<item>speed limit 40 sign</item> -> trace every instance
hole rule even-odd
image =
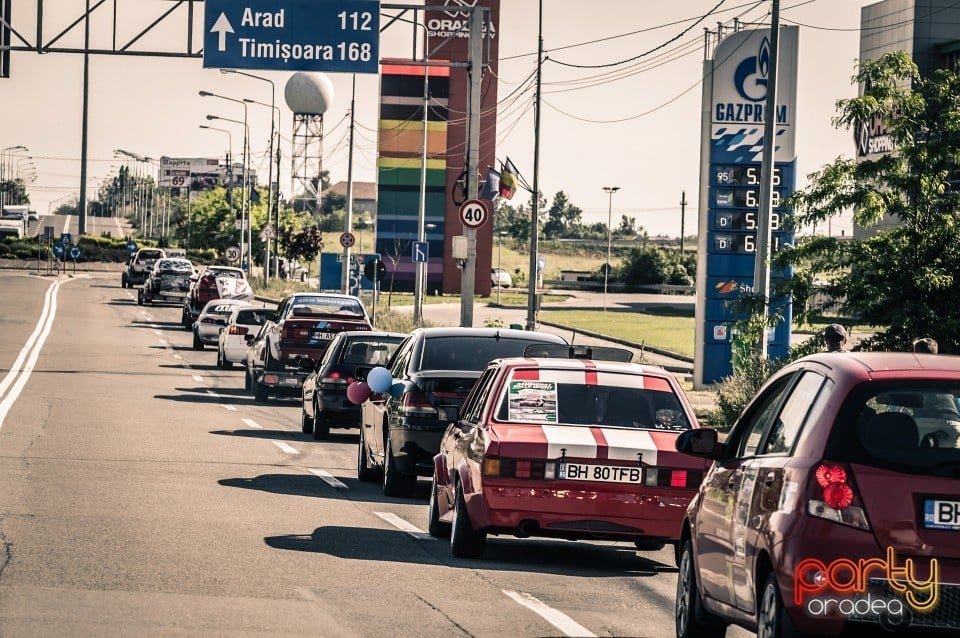
[[[485,201],[478,199],[468,199],[460,206],[459,213],[459,217],[462,224],[468,228],[473,229],[477,229],[484,225],[484,224],[490,216]]]

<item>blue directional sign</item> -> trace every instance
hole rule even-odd
[[[61,241],[53,245],[52,249],[56,257],[61,258],[65,255],[66,250],[65,246]]]
[[[208,0],[205,4],[203,67],[296,71],[317,71],[355,73],[379,73],[379,53],[380,9],[378,0]]]
[[[429,242],[414,242],[412,245],[412,261],[415,263],[425,263],[429,262]]]
[[[125,246],[127,252],[132,255],[137,252],[138,246],[136,242],[130,239]]]
[[[72,235],[69,233],[65,232],[61,234],[60,240],[64,245],[68,245],[72,244]]]
[[[75,260],[79,258],[81,251],[78,247],[74,246],[75,247],[71,248],[70,253],[71,258]]]

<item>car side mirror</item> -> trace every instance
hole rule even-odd
[[[250,344],[253,340],[255,336],[255,335],[250,334],[246,334],[245,337],[245,343]]]
[[[678,436],[675,443],[676,451],[693,456],[698,456],[710,459],[718,459],[720,451],[718,444],[718,435],[717,431],[711,428],[702,428],[685,431]]]
[[[372,370],[372,366],[357,366],[354,374],[354,378],[358,381],[366,381],[368,374]]]
[[[439,421],[443,423],[456,423],[459,419],[459,410],[457,406],[453,405],[441,405],[437,407]]]

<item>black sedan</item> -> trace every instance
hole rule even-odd
[[[404,384],[403,393],[374,393],[361,405],[360,436],[358,452],[358,479],[371,482],[382,470],[384,494],[396,496],[410,496],[414,490],[418,476],[433,476],[433,458],[438,452],[447,422],[439,420],[438,405],[461,405],[472,387],[490,361],[498,358],[523,356],[526,346],[537,343],[567,343],[561,337],[540,332],[490,328],[422,328],[414,330],[401,344],[389,365],[394,382]]]
[[[317,363],[305,380],[302,389],[302,431],[319,440],[327,438],[332,427],[358,427],[360,417],[360,406],[347,399],[347,387],[373,367],[385,365],[406,336],[402,333],[359,331],[341,332],[334,338],[321,361]]]

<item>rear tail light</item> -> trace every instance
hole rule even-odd
[[[204,317],[201,321],[201,323],[212,324],[218,323],[218,320],[212,317],[207,316],[209,317]]]
[[[327,375],[320,380],[320,388],[324,390],[336,390],[345,388],[355,380],[351,377],[344,377],[340,371],[330,371]]]
[[[209,276],[204,276],[200,281],[201,284],[207,286],[213,286],[215,283],[215,279]]]
[[[297,325],[284,325],[281,331],[281,340],[297,340],[308,339],[310,336],[310,329],[306,327]]]
[[[644,468],[644,485],[648,487],[698,488],[702,481],[703,475],[702,471],[686,469],[677,469],[648,466]]]
[[[418,389],[414,388],[403,395],[399,409],[401,415],[410,416],[431,417],[437,415],[436,407],[435,409],[425,395]]]
[[[228,330],[228,335],[246,335],[249,330],[247,327],[242,326],[232,325]]]
[[[860,499],[852,474],[847,467],[842,464],[827,461],[823,461],[814,469],[808,482],[807,511],[810,515],[865,530],[870,530],[870,525]]]
[[[556,461],[551,461],[488,457],[484,461],[482,472],[484,476],[494,478],[515,478],[547,480],[555,479]]]

